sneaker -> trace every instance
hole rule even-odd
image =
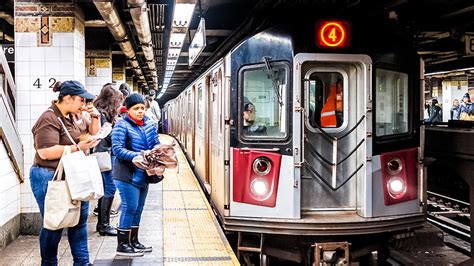
[[[110,217],[117,217],[118,215],[118,211],[116,210],[111,209],[110,213]]]
[[[98,216],[98,206],[96,206],[93,211],[93,214],[96,216]]]

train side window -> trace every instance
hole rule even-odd
[[[376,69],[375,108],[376,136],[383,136],[407,133],[409,132],[408,119],[409,121],[408,108],[408,75],[400,72],[382,69]]]
[[[245,68],[240,72],[241,88],[243,95],[240,107],[241,113],[241,131],[244,138],[286,138],[288,131],[288,118],[287,107],[288,105],[287,92],[289,70],[286,64],[273,62],[270,67],[260,65]]]
[[[321,127],[326,128],[337,128],[342,126],[344,120],[343,109],[344,100],[343,89],[343,76],[337,72],[313,72],[309,78],[309,114],[308,119],[311,126],[315,128]]]

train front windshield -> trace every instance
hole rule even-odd
[[[243,138],[273,138],[282,139],[287,137],[288,131],[287,97],[288,76],[289,70],[286,64],[278,63],[272,63],[270,69],[263,65],[254,66],[243,69],[241,73],[241,80],[243,96],[241,104],[242,116],[241,130]]]

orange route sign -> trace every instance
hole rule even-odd
[[[349,44],[349,27],[347,23],[340,21],[326,21],[319,24],[318,33],[317,31],[318,46],[328,48],[334,48],[347,47]]]

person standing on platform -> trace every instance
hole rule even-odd
[[[146,105],[148,109],[147,109],[146,113],[150,118],[158,123],[160,123],[159,122],[161,118],[161,110],[158,103],[155,99],[155,91],[153,90],[151,90],[146,98],[147,102]]]
[[[452,105],[452,107],[450,111],[450,119],[453,120],[459,120],[460,116],[460,106],[459,101],[458,99],[454,99]]]
[[[470,120],[470,121],[474,120],[474,106],[470,99],[470,97],[469,93],[465,93],[462,99],[462,101],[460,109],[460,120]]]
[[[111,208],[116,190],[116,187],[112,179],[112,171],[102,172],[104,191],[104,196],[98,200],[98,220],[96,230],[101,236],[107,235],[108,236],[116,236],[118,231],[110,225],[110,216]],[[105,84],[99,95],[94,102],[94,105],[100,113],[101,117],[101,124],[103,127],[106,122],[113,126],[117,119],[119,108],[122,103],[122,94],[111,84]],[[114,157],[112,151],[112,146],[111,133],[108,136],[101,140],[99,144],[94,148],[93,152],[106,152],[111,153],[112,164],[114,161]]]
[[[113,170],[113,175],[114,181],[119,191],[122,202],[122,211],[119,224],[117,240],[118,242],[117,251],[117,255],[128,256],[143,256],[143,252],[151,252],[153,247],[144,245],[138,241],[138,234],[141,217],[148,191],[148,177],[146,171],[138,168],[133,165],[132,160],[135,157],[141,155],[141,151],[150,150],[159,143],[157,131],[157,124],[145,115],[146,110],[144,97],[137,93],[133,93],[125,99],[125,105],[127,109],[127,113],[122,120],[117,122],[112,132],[112,149],[116,158]]]
[[[128,84],[126,83],[122,83],[119,88],[119,90],[122,94],[123,98],[121,99],[124,99],[130,95],[131,94],[131,90]],[[126,107],[122,104],[122,105],[119,111],[119,116],[121,117],[127,113]]]
[[[66,145],[71,147],[72,152],[87,151],[97,145],[99,141],[91,139],[79,141],[81,134],[97,134],[101,128],[100,119],[100,113],[92,105],[85,107],[86,99],[93,99],[94,95],[86,91],[83,85],[77,81],[66,81],[62,83],[58,81],[54,86],[53,91],[59,91],[58,101],[53,101],[50,107],[39,117],[32,130],[36,152],[33,165],[30,171],[31,188],[39,208],[42,217],[44,217],[44,206],[48,183],[53,177]],[[84,200],[81,204],[80,220],[76,226],[68,228],[68,240],[75,265],[89,265],[89,258],[87,232],[88,209],[89,203]],[[63,230],[51,230],[42,228],[39,236],[41,260],[41,265],[58,265],[58,247]],[[77,145],[73,144],[64,130],[59,118],[62,121]],[[86,111],[91,117],[90,122],[82,115],[82,111]]]
[[[436,99],[432,99],[431,102],[430,115],[428,119],[425,121],[430,122],[442,122],[442,110],[440,106],[438,104],[438,100]]]

